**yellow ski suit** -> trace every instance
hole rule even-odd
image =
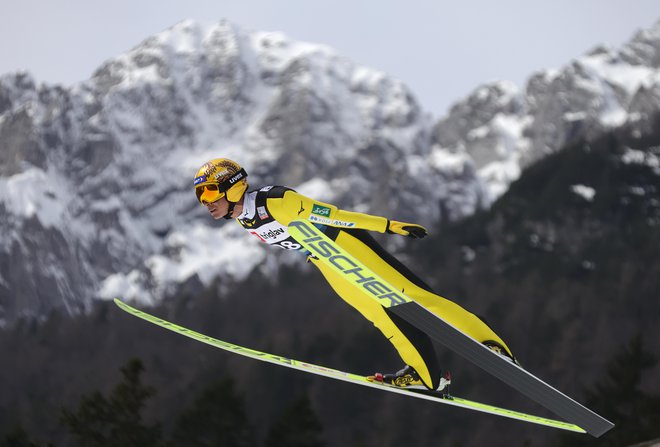
[[[455,303],[437,295],[426,284],[386,251],[369,235],[367,231],[387,232],[389,222],[387,218],[342,210],[330,204],[313,200],[285,187],[269,186],[244,195],[243,212],[236,219],[246,230],[266,243],[287,249],[304,250],[288,233],[287,226],[293,219],[304,218],[313,223],[340,246],[397,289],[403,291],[407,296],[470,336],[480,342],[493,342],[506,350],[510,356],[511,352],[502,339],[496,334],[479,318]],[[348,282],[315,258],[310,256],[311,261],[318,268],[339,296],[375,325],[394,346],[405,363],[413,367],[428,388],[436,389],[440,378],[440,372],[432,342],[427,335],[402,319],[391,313],[371,298],[356,292]]]

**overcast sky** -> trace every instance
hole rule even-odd
[[[480,84],[496,80],[509,80],[522,87],[526,79],[535,71],[550,68],[559,68],[600,43],[618,47],[640,29],[652,26],[660,17],[660,0],[404,0],[126,0],[0,0],[0,74],[22,69],[30,72],[39,82],[71,84],[88,78],[103,61],[129,50],[147,37],[163,30],[184,19],[191,18],[206,24],[225,18],[248,30],[281,31],[293,39],[326,44],[358,63],[385,71],[407,84],[427,111],[438,117],[447,111],[451,103],[464,97]]]

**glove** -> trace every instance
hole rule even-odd
[[[386,232],[390,234],[397,234],[410,237],[416,239],[420,239],[428,235],[428,231],[423,226],[415,224],[392,221],[388,220]]]

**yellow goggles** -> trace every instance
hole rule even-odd
[[[208,203],[212,203],[224,197],[225,193],[220,191],[219,185],[215,183],[211,183],[209,184],[200,185],[195,188],[196,196],[199,202],[203,205]]]

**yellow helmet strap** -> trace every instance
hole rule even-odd
[[[247,177],[247,173],[242,167],[238,172],[230,177],[219,184],[219,192],[225,192],[228,203],[229,204],[227,213],[223,218],[228,220],[232,218],[233,211],[235,206],[236,206],[236,202],[229,201],[228,195],[226,194],[228,190],[241,180]]]

